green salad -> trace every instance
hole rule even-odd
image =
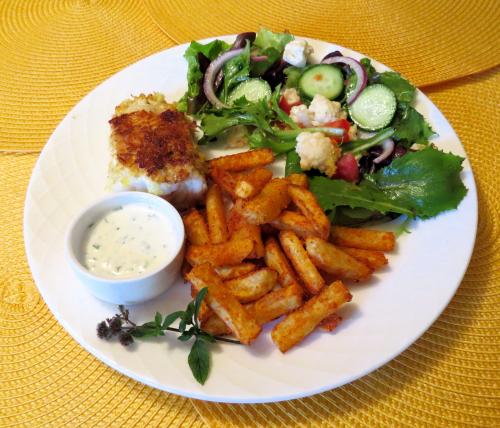
[[[204,45],[193,41],[186,50],[188,90],[178,103],[178,108],[193,116],[198,122],[203,133],[200,144],[209,144],[227,135],[236,127],[241,130],[250,149],[269,148],[286,159],[285,175],[304,171],[309,177],[310,188],[334,224],[354,225],[377,219],[389,219],[403,214],[409,218],[431,218],[444,211],[456,208],[468,192],[460,178],[464,158],[439,150],[431,141],[435,134],[428,122],[414,107],[416,88],[396,72],[376,70],[368,58],[357,60],[337,51],[329,53],[317,65],[311,62],[312,47],[304,40],[298,39],[288,33],[275,33],[263,28],[256,33],[251,32],[239,34],[232,45],[218,39]]]

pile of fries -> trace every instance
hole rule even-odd
[[[260,149],[214,159],[209,162],[212,184],[207,192],[205,210],[192,210],[183,217],[188,243],[184,276],[190,284],[193,298],[204,286],[209,290],[199,312],[199,319],[203,330],[214,335],[234,334],[242,344],[250,344],[260,333],[263,325],[280,317],[285,316],[272,330],[271,338],[282,352],[286,352],[317,328],[329,331],[334,330],[341,320],[336,312],[339,307],[352,299],[351,294],[342,281],[364,281],[388,262],[383,252],[394,249],[395,236],[390,232],[330,226],[329,220],[308,188],[308,178],[302,174],[293,174],[286,178],[272,178],[272,172],[264,167],[275,160],[270,149]]]

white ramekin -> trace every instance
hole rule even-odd
[[[156,297],[168,289],[178,278],[183,259],[185,231],[181,217],[176,209],[167,201],[157,196],[142,192],[122,192],[110,194],[83,210],[72,223],[67,233],[66,242],[66,251],[69,262],[78,277],[87,287],[94,296],[108,303],[129,305],[146,301]],[[166,259],[160,268],[136,277],[120,279],[108,278],[97,275],[86,268],[82,262],[82,243],[91,224],[113,209],[133,203],[146,203],[153,209],[164,215],[171,223],[173,234],[169,238],[169,243],[172,247],[172,253],[170,258]]]

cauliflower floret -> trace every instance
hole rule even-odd
[[[312,118],[311,112],[310,112],[305,104],[302,104],[297,106],[293,106],[290,111],[290,118],[296,123],[305,127],[310,127]]]
[[[357,139],[357,126],[358,125],[354,124],[350,126],[348,133],[349,141],[353,141]]]
[[[298,67],[303,67],[306,65],[308,56],[313,52],[313,48],[304,40],[293,40],[286,45],[284,51],[283,56],[283,60],[292,65]]]
[[[300,96],[298,92],[295,88],[288,88],[283,91],[283,96],[286,101],[289,105],[296,104],[301,102],[301,100]]]
[[[332,143],[330,139],[321,132],[302,132],[297,137],[296,151],[300,158],[300,167],[304,170],[308,170],[314,168],[321,171],[330,177],[334,175],[336,171],[336,163],[340,155],[340,151],[338,147]]]
[[[341,105],[339,102],[331,101],[322,95],[316,94],[313,99],[309,107],[309,111],[312,116],[312,124],[315,126],[321,125],[338,119],[341,111]]]

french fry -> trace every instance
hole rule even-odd
[[[308,255],[304,248],[302,243],[295,233],[291,231],[281,231],[279,237],[282,248],[309,292],[312,294],[316,294],[324,287],[325,282]]]
[[[305,174],[301,173],[295,173],[286,177],[290,184],[298,186],[303,188],[308,189],[308,178]]]
[[[395,244],[395,233],[382,231],[335,226],[332,228],[331,235],[332,242],[337,245],[342,246],[367,250],[384,251],[393,251]]]
[[[278,217],[283,209],[289,204],[289,196],[287,191],[288,183],[285,179],[273,179],[267,183],[259,194],[253,198],[242,203],[239,209],[242,215],[249,223],[258,225],[270,222]]]
[[[310,258],[317,267],[322,270],[343,279],[349,279],[358,281],[366,279],[372,274],[372,270],[366,265],[346,253],[343,252],[332,244],[317,237],[310,237],[305,240],[307,252]]]
[[[233,200],[237,198],[236,190],[236,186],[237,182],[236,177],[232,174],[219,168],[212,168],[210,171],[210,175],[213,181],[220,186],[221,189],[230,195]]]
[[[260,258],[264,256],[264,246],[261,235],[260,226],[249,224],[239,211],[241,200],[238,200],[230,211],[228,218],[228,228],[231,235],[231,239],[251,239],[254,243],[254,248],[252,252],[248,257],[251,258]]]
[[[273,291],[267,294],[255,302],[249,303],[244,306],[248,313],[256,320],[259,325],[263,325],[281,316],[289,313],[302,305],[302,291],[299,286],[294,285],[289,287]],[[213,335],[226,335],[232,333],[231,329],[225,325],[223,321],[215,313],[211,313],[210,317],[201,323],[201,329]]]
[[[232,279],[224,282],[225,287],[240,303],[246,303],[254,301],[260,298],[269,292],[276,284],[278,275],[274,270],[267,268],[262,268],[241,277]]]
[[[320,234],[316,229],[311,221],[303,215],[299,213],[294,211],[284,210],[277,219],[276,219],[269,223],[274,227],[279,230],[290,230],[294,232],[299,236],[303,238],[310,236],[319,236]]]
[[[272,172],[265,168],[257,168],[250,171],[246,172],[239,173],[236,177],[235,192],[236,196],[243,199],[248,199],[256,196],[271,179],[272,177]]]
[[[308,190],[298,186],[290,185],[288,189],[289,194],[292,200],[302,213],[307,218],[312,222],[314,227],[322,239],[327,239],[330,233],[330,221],[318,203],[313,193]]]
[[[183,216],[183,221],[186,233],[187,238],[190,243],[196,245],[202,245],[210,243],[210,238],[207,225],[203,217],[200,212],[195,209],[193,209]]]
[[[287,287],[298,283],[297,277],[285,255],[282,251],[276,239],[272,237],[265,242],[265,253],[264,258],[266,265],[270,268],[275,270],[278,274],[278,280],[282,287]]]
[[[340,323],[343,319],[337,314],[335,313],[327,317],[319,324],[319,328],[325,331],[331,332],[332,331],[337,328]]]
[[[215,269],[218,275],[224,280],[228,280],[242,276],[247,274],[257,269],[257,266],[252,263],[247,262],[239,264],[232,266],[226,266],[216,267]]]
[[[301,287],[295,283],[285,288],[281,288],[270,292],[255,302],[245,305],[245,307],[250,314],[255,318],[258,324],[262,325],[290,312],[298,308],[303,303],[303,291]]]
[[[241,262],[251,254],[254,248],[254,241],[250,239],[245,239],[241,240],[231,239],[231,240],[220,244],[198,245],[192,245],[187,248],[186,254],[186,258],[192,266],[208,263],[214,266],[227,266],[240,264]]]
[[[208,292],[205,297],[205,300],[208,305],[221,319],[230,329],[243,344],[249,344],[257,337],[261,330],[261,328],[236,298],[229,293],[224,286],[220,278],[209,264],[203,264],[193,268],[188,275],[188,278],[198,291],[207,286]]]
[[[274,161],[274,155],[271,149],[263,148],[265,149],[258,149],[236,154],[221,157],[210,160],[209,163],[210,169],[215,168],[221,169],[227,171],[241,171],[253,168],[260,167],[270,164]]]
[[[336,281],[331,284],[323,288],[320,293],[309,300],[300,308],[286,316],[284,320],[277,324],[274,328],[271,334],[272,339],[281,352],[285,352],[301,341],[308,335],[326,318],[334,313],[339,306],[351,300],[352,296],[341,281]]]
[[[225,209],[220,189],[217,184],[213,184],[208,190],[206,198],[206,211],[210,240],[212,244],[216,244],[224,242],[228,240],[228,233],[225,216]]]
[[[355,248],[343,247],[337,247],[342,251],[348,254],[361,262],[365,264],[372,269],[376,270],[388,264],[388,260],[387,259],[382,251],[368,250],[364,250]]]
[[[207,318],[201,322],[201,329],[206,332],[214,336],[220,336],[233,334],[231,330],[222,320],[219,316],[213,313]]]

